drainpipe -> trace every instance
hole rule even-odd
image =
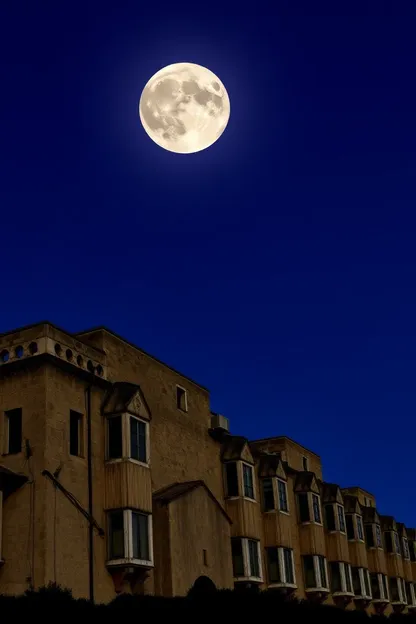
[[[92,468],[92,437],[91,414],[91,384],[86,388],[87,402],[87,462],[88,484],[88,511],[91,517],[93,517],[93,491]],[[89,589],[90,601],[94,604],[94,544],[93,525],[90,521],[88,529],[89,553]]]

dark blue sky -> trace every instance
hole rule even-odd
[[[244,13],[176,5],[146,13],[141,2],[14,2],[0,7],[0,121],[1,331],[46,318],[72,331],[103,323],[211,389],[212,408],[230,417],[232,431],[253,438],[287,434],[323,456],[324,478],[344,485],[361,485],[376,495],[380,511],[415,527],[414,481],[416,271],[415,233],[416,51],[414,2],[359,2],[360,11],[342,13],[343,2],[277,2],[273,13]],[[137,105],[144,84],[161,66],[180,61],[198,62],[218,74],[231,96],[231,118],[226,132],[210,149],[193,155],[177,155],[161,149],[148,138],[138,120]]]

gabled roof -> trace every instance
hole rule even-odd
[[[362,512],[358,497],[351,495],[347,494],[343,495],[344,504],[344,508],[346,513],[352,513],[361,514]]]
[[[223,444],[222,451],[221,455],[222,461],[235,461],[240,459],[244,459],[244,460],[254,464],[254,462],[249,446],[247,438],[241,436],[227,435],[224,439]]]
[[[128,382],[115,382],[109,390],[104,399],[102,406],[102,411],[103,415],[117,414],[127,412],[137,416],[141,416],[150,420],[152,415],[139,385]]]
[[[389,516],[381,515],[380,518],[380,523],[384,530],[392,530],[396,531],[397,529],[397,525],[395,520],[393,516]]]
[[[274,454],[268,453],[261,453],[259,456],[259,477],[263,478],[279,476],[281,478],[286,479],[286,473],[280,456],[278,453]]]
[[[336,484],[322,482],[321,486],[322,490],[322,497],[324,503],[336,502],[342,504],[344,503],[343,498],[341,494],[340,487]]]
[[[196,481],[180,482],[176,482],[157,491],[153,495],[153,500],[162,504],[168,505],[175,500],[191,492],[200,487],[203,487],[209,496],[217,506],[231,525],[232,521],[220,503],[208,487],[203,480],[194,480]]]
[[[296,477],[295,488],[295,492],[306,492],[311,491],[320,494],[318,483],[314,473],[307,471],[298,472]]]
[[[371,507],[366,506],[362,507],[362,512],[364,523],[380,523],[380,517],[375,507]]]

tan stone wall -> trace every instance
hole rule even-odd
[[[173,591],[174,595],[185,595],[199,576],[208,576],[215,583],[218,588],[233,588],[233,582],[231,554],[230,526],[228,521],[215,503],[209,496],[204,488],[200,487],[170,503],[169,508],[171,554]],[[207,565],[204,564],[204,548],[206,551]]]

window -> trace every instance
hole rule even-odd
[[[147,561],[150,559],[149,550],[149,545],[148,516],[142,513],[132,512],[132,538],[133,558],[140,560]]]
[[[386,549],[388,553],[392,553],[393,551],[393,545],[392,536],[391,532],[386,532],[384,533]]]
[[[335,517],[334,508],[332,504],[327,504],[325,507],[325,512],[326,528],[330,531],[334,531],[336,530],[335,521]]]
[[[381,599],[381,595],[378,574],[371,573],[370,576],[371,586],[372,596],[374,600],[379,600]]]
[[[242,539],[238,538],[234,538],[231,540],[232,544],[232,549],[233,571],[234,577],[245,577],[244,568],[243,547],[242,543]]]
[[[278,548],[272,547],[266,548],[266,553],[268,572],[268,578],[269,584],[277,583],[282,583],[282,577],[280,573],[279,557],[279,553]]]
[[[300,493],[302,494],[298,494],[299,514],[300,522],[306,522],[310,521],[310,516],[308,499],[308,495],[305,493]]]
[[[399,578],[398,580],[396,577],[390,577],[389,582],[390,580],[390,589],[391,601],[394,602],[400,602],[401,600],[400,592],[398,582]]]
[[[362,541],[364,541],[363,525],[362,518],[361,516],[357,515],[356,514],[357,531],[358,539]]]
[[[238,470],[236,462],[229,462],[225,464],[226,477],[227,493],[227,497],[235,497],[239,495],[238,478]]]
[[[346,524],[347,536],[349,540],[354,540],[355,538],[354,526],[353,519],[353,515],[349,514],[346,514]]]
[[[371,597],[370,582],[370,575],[368,570],[364,569],[362,569],[363,576],[364,582],[364,586],[365,596],[370,597]]]
[[[399,536],[397,532],[394,532],[394,539],[395,549],[395,553],[400,555],[401,554],[400,541]]]
[[[259,545],[258,541],[249,539],[248,541],[249,563],[249,576],[251,577],[260,578],[259,550]]]
[[[376,534],[376,543],[377,547],[382,548],[382,543],[381,530],[380,525],[376,524],[375,526]]]
[[[259,551],[259,542],[256,540],[244,538],[232,538],[232,552],[234,577],[239,578],[254,578],[260,580],[262,579],[261,570]]]
[[[406,560],[410,559],[410,554],[409,550],[408,539],[405,537],[404,536],[402,540],[403,542],[403,555]]]
[[[277,481],[278,486],[279,506],[279,510],[284,512],[288,512],[287,486],[286,482],[283,481],[279,479]]]
[[[362,568],[355,567],[351,568],[352,582],[352,589],[355,596],[360,597],[364,597],[371,598],[370,585],[370,578],[368,570]]]
[[[308,458],[304,456],[303,455],[302,460],[303,470],[306,471],[308,471]]]
[[[374,542],[373,525],[369,524],[365,524],[365,535],[366,543],[369,548],[374,547]]]
[[[294,584],[294,577],[293,554],[293,550],[286,548],[284,548],[283,551],[284,566],[285,578],[285,582],[289,584]]]
[[[147,463],[147,455],[146,432],[146,423],[140,420],[133,416],[130,416],[130,457],[144,463]]]
[[[348,593],[352,593],[351,571],[351,567],[349,564],[345,563],[344,564],[345,577],[346,585],[346,590]]]
[[[340,568],[340,564],[337,562],[330,562],[331,584],[331,590],[333,593],[342,591],[341,575]]]
[[[153,559],[152,551],[151,526],[151,516],[137,511],[129,510],[118,510],[109,512],[109,559],[116,561],[120,559],[125,559],[134,560],[141,562],[151,563]]]
[[[243,463],[243,473],[244,493],[245,498],[255,499],[254,493],[253,472],[252,466]]]
[[[305,587],[312,589],[328,589],[328,584],[325,557],[318,555],[308,555],[303,557],[303,562],[305,582]]]
[[[72,410],[70,410],[70,447],[69,451],[71,455],[76,456],[82,456],[82,445],[83,431],[82,426],[83,418],[82,414]]]
[[[345,523],[344,510],[343,506],[339,505],[337,505],[338,518],[339,530],[344,533],[345,533]]]
[[[6,428],[6,454],[16,454],[21,452],[22,448],[22,408],[14,408],[16,409],[9,410],[5,412],[6,422],[5,420]]]
[[[362,596],[362,587],[360,573],[360,569],[356,567],[352,567],[352,575],[353,589],[355,596]]]
[[[187,399],[187,393],[185,389],[179,386],[176,386],[176,396],[177,408],[185,412],[189,411],[188,410]]]
[[[122,419],[121,414],[117,416],[113,416],[108,419],[108,459],[114,459],[121,458],[123,453],[122,452]]]
[[[266,478],[262,480],[263,504],[263,508],[265,512],[275,509],[274,493],[273,486],[273,480],[270,478]]]
[[[387,575],[383,574],[381,574],[382,582],[382,586],[384,598],[387,600],[389,599],[388,585],[387,580]]]
[[[314,521],[318,523],[321,523],[321,516],[320,503],[319,496],[315,494],[312,494],[313,511],[314,517]]]

